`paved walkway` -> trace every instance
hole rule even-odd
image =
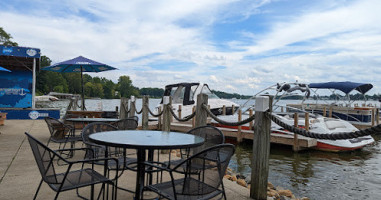
[[[41,179],[41,177],[24,132],[28,132],[40,140],[46,143],[49,136],[49,132],[44,120],[6,120],[4,126],[0,126],[0,200],[17,199],[32,199],[34,194]],[[228,180],[224,180],[225,188],[227,195],[227,199],[241,200],[242,199],[249,199],[249,190],[236,184],[236,183]],[[135,173],[131,172],[126,172],[118,182],[119,186],[125,186],[130,189],[134,189],[135,177]],[[56,193],[43,183],[37,199],[53,199],[55,194]],[[60,194],[59,199],[79,199],[76,195],[75,191],[68,191]],[[118,199],[133,199],[132,194],[128,193],[129,192],[118,191]],[[88,189],[84,189],[79,192],[88,197],[89,191]],[[100,172],[103,168],[99,168]]]

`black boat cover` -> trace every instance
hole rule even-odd
[[[361,93],[364,94],[374,87],[372,86],[374,85],[367,83],[358,83],[346,81],[347,82],[335,82],[315,83],[311,83],[309,84],[309,88],[324,89],[336,89],[341,91],[347,94],[354,90],[356,90]]]

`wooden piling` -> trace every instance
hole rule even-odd
[[[180,118],[181,120],[182,114],[182,105],[179,105],[178,108],[178,118]]]
[[[268,96],[261,96],[256,98],[255,107],[255,120],[254,127],[255,133],[253,141],[253,165],[251,175],[251,180],[250,197],[257,200],[267,200],[267,191],[269,168],[270,140],[271,120],[264,114],[268,111],[271,113],[272,97]],[[267,105],[267,108],[260,105]]]
[[[135,97],[133,96],[131,96],[130,103],[130,112],[128,114],[129,117],[131,117],[135,116],[136,109],[135,102]]]
[[[148,117],[149,111],[148,112],[149,106],[149,99],[147,95],[144,95],[142,101],[142,128],[143,130],[147,130],[148,128],[148,121],[149,115]]]
[[[305,113],[305,130],[308,131],[309,131],[309,113]]]
[[[204,105],[202,104],[208,105],[208,96],[206,94],[202,93],[197,96],[196,114],[196,118],[195,127],[203,126],[207,124],[207,113],[202,106]]]
[[[249,124],[249,130],[252,130],[253,128],[253,121],[250,121]],[[250,107],[249,112],[249,117],[252,117],[253,115],[253,111]]]
[[[192,128],[195,128],[196,122],[196,117],[198,116],[196,116],[192,118]],[[196,110],[196,107],[194,106],[193,105],[192,112],[193,114]]]
[[[161,130],[162,128],[162,119],[163,115],[159,115],[161,116],[158,116],[158,125],[157,130]],[[162,108],[160,107],[158,107],[158,113],[161,113]]]
[[[293,151],[296,152],[300,150],[299,147],[298,134],[294,133],[294,138]],[[297,127],[298,127],[298,113],[294,113],[294,126]]]
[[[226,115],[226,107],[227,106],[223,105],[222,110],[222,115]]]
[[[376,118],[375,113],[375,108],[372,108],[371,113],[372,113],[371,118],[371,126],[375,126],[375,116]]]
[[[233,114],[235,110],[235,106],[233,104],[232,106],[232,114]]]
[[[127,118],[128,114],[128,103],[129,99],[124,97],[121,97],[120,102],[120,111],[119,118],[122,119],[123,119]]]
[[[379,116],[380,118],[379,112],[379,108],[376,108],[376,125],[379,125]]]
[[[243,139],[241,126],[238,126],[237,131],[237,142],[240,143],[241,143]],[[242,119],[242,110],[240,110],[242,109],[238,110],[238,121],[241,121]]]
[[[170,96],[164,96],[163,103],[163,120],[162,131],[170,131],[171,122],[171,118],[172,116],[170,111],[171,107],[170,102]]]

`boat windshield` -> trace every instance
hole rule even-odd
[[[172,103],[180,103],[182,104],[183,102],[185,90],[185,87],[183,86],[178,86],[180,87],[175,87],[171,88],[170,96],[172,97]]]
[[[202,89],[202,93],[207,94],[209,99],[219,99],[219,97],[213,93],[212,92],[206,84],[205,84]]]

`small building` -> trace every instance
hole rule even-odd
[[[36,79],[36,73],[40,68],[40,49],[36,48],[24,47],[6,46],[0,45],[0,66],[11,71],[11,72],[4,71],[0,72],[0,112],[7,113],[7,119],[41,119],[47,116],[59,118],[59,109],[35,109],[35,98]]]

